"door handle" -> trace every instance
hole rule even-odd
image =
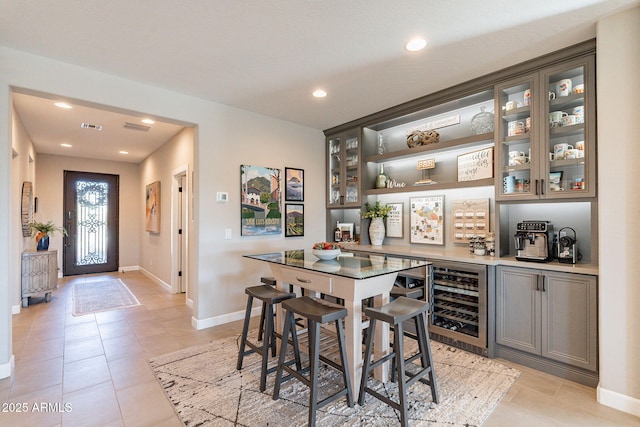
[[[546,292],[545,283],[545,276],[543,275],[539,276],[541,277],[542,285],[542,292]]]
[[[536,196],[539,195],[539,181],[537,178],[535,181],[535,194]]]
[[[541,195],[544,195],[544,179],[539,180],[541,181],[541,187],[540,185],[541,191]]]

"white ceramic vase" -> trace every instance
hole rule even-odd
[[[369,228],[369,236],[371,245],[376,246],[381,246],[383,242],[385,235],[385,230],[384,219],[379,217],[371,218],[371,222]]]

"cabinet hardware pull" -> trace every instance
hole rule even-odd
[[[306,284],[312,283],[312,280],[308,279],[303,279],[297,276],[296,275],[296,280],[299,282],[304,283],[308,283]]]
[[[537,178],[535,181],[535,194],[536,196],[539,195],[539,181]]]
[[[540,275],[536,275],[536,291],[540,291]]]
[[[541,179],[541,187],[540,185],[541,191],[541,195],[544,195],[544,179]]]
[[[546,292],[545,285],[545,276],[543,275],[540,276],[542,280],[542,291],[545,292]]]

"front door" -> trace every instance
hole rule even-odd
[[[119,263],[118,258],[118,210],[119,176],[115,175],[70,171],[64,171],[64,211],[65,227],[68,231],[63,250],[63,272],[64,276],[73,275],[117,271]]]

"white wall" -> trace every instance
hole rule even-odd
[[[190,269],[190,284],[193,295],[194,322],[199,328],[225,321],[243,312],[245,301],[244,287],[257,284],[261,275],[269,274],[268,267],[262,263],[242,259],[241,254],[285,248],[310,247],[314,241],[323,240],[325,235],[324,168],[324,137],[321,131],[207,101],[11,49],[0,47],[1,63],[12,65],[0,67],[0,129],[6,129],[0,135],[0,235],[9,235],[9,207],[18,202],[10,197],[11,133],[10,87],[18,87],[132,111],[198,126],[195,132],[193,224],[195,250],[193,254],[194,265]],[[305,169],[305,236],[296,238],[272,237],[240,237],[240,164],[247,164],[282,168],[289,166]],[[0,301],[6,302],[0,305],[0,374],[4,373],[11,360],[11,323],[9,306],[9,242],[0,242]],[[215,191],[229,191],[230,201],[224,205],[215,202]],[[232,229],[233,239],[224,240],[226,228]],[[135,197],[139,197],[141,182]]]
[[[604,19],[598,24],[597,37],[598,133],[598,172],[600,259],[599,297],[600,379],[597,396],[602,403],[640,416],[640,308],[640,265],[638,261],[640,234],[640,180],[637,175],[640,158],[640,141],[638,137],[638,119],[640,96],[640,7],[629,11]]]
[[[63,210],[63,198],[64,170],[119,175],[119,267],[137,266],[139,262],[139,242],[140,230],[138,226],[140,217],[143,211],[143,199],[141,199],[139,190],[141,186],[138,165],[131,163],[108,161],[44,154],[38,154],[38,161],[36,171],[37,184],[34,188],[34,194],[39,200],[39,211],[35,216],[38,221],[43,222],[51,221],[60,226],[64,225]],[[62,256],[63,240],[61,234],[57,233],[50,239],[50,249],[58,249],[58,265],[61,272],[63,264]]]
[[[156,181],[160,181],[161,195],[160,201],[161,223],[161,233],[152,233],[145,230],[145,217],[141,215],[138,222],[141,231],[140,254],[140,260],[139,264],[145,271],[150,273],[165,284],[173,285],[172,268],[172,214],[172,199],[175,195],[176,183],[173,176],[176,169],[186,169],[187,175],[187,187],[183,194],[190,203],[191,197],[191,173],[193,169],[194,128],[185,128],[148,157],[140,165],[141,186],[140,190],[141,198],[144,202],[146,185]],[[190,235],[184,234],[188,242],[194,242],[194,237],[191,226],[186,225]],[[188,266],[185,266],[185,272],[188,278]],[[190,248],[194,251],[195,247]]]

